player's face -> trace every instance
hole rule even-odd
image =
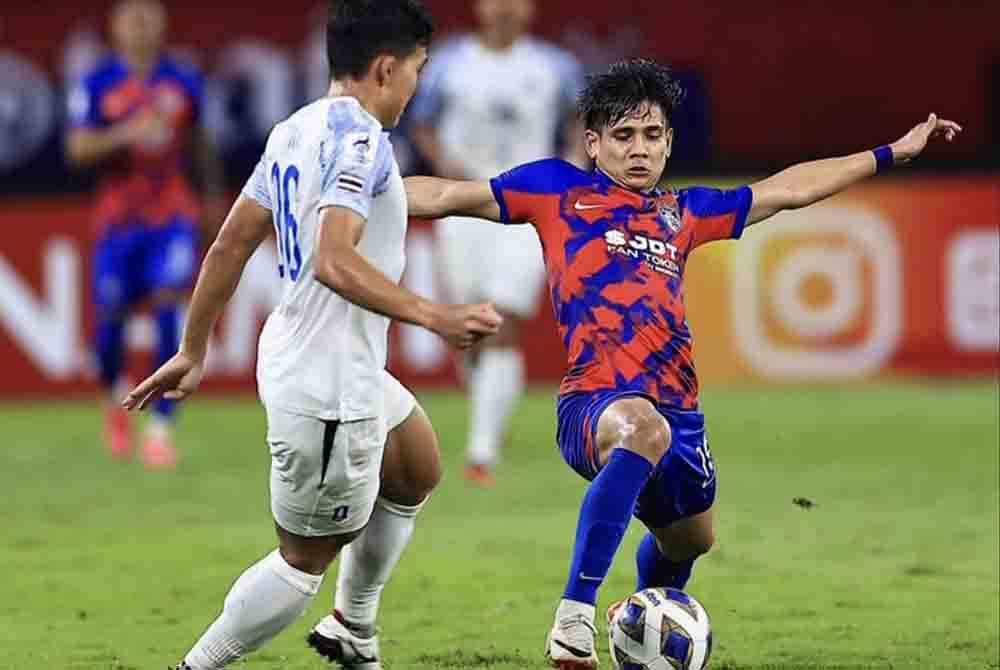
[[[599,133],[590,130],[586,130],[586,146],[588,154],[602,171],[619,184],[629,189],[645,191],[655,187],[661,177],[671,150],[673,130],[667,127],[666,120],[659,105],[644,103],[613,125],[605,128]]]
[[[480,25],[485,32],[494,32],[501,35],[508,40],[513,40],[528,30],[534,17],[535,5],[534,0],[479,0],[476,8]]]
[[[405,58],[401,58],[389,56],[385,64],[385,84],[386,98],[384,126],[388,129],[398,124],[399,119],[416,90],[420,74],[428,58],[426,46],[418,46],[416,50]]]
[[[158,52],[163,46],[166,29],[166,14],[162,4],[153,0],[125,0],[114,9],[111,20],[112,33],[119,48],[129,53],[141,53]]]

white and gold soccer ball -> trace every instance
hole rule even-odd
[[[623,602],[614,612],[608,628],[610,649],[613,666],[618,670],[706,670],[712,649],[712,634],[708,614],[702,605],[691,596],[679,590],[666,588],[651,588],[636,593]]]

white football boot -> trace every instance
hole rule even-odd
[[[344,668],[352,670],[384,670],[380,660],[379,647],[377,635],[367,638],[359,637],[344,624],[337,616],[330,614],[321,619],[314,627],[307,640],[309,645],[319,654],[329,660],[337,663]]]
[[[557,618],[547,638],[545,654],[551,666],[563,670],[595,670],[599,664],[595,642],[596,630],[592,622],[582,614],[574,614],[560,618]]]

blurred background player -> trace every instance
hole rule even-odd
[[[562,154],[570,161],[582,166],[587,160],[582,143],[582,133],[573,110],[574,99],[583,82],[582,68],[570,53],[528,35],[536,9],[534,0],[477,0],[475,7],[479,24],[477,32],[455,38],[434,51],[409,114],[412,140],[438,176],[459,179],[485,179],[524,162]],[[525,371],[519,342],[521,321],[534,317],[544,274],[540,244],[534,230],[526,226],[514,231],[502,231],[456,216],[438,223],[437,230],[443,279],[450,298],[459,302],[491,300],[505,318],[500,334],[487,339],[465,358],[465,379],[470,405],[465,477],[474,482],[489,486],[510,417],[523,390]]]
[[[132,455],[131,429],[128,416],[112,398],[122,376],[126,317],[144,303],[154,312],[158,339],[155,364],[162,364],[177,351],[181,307],[198,258],[198,202],[185,172],[195,163],[210,190],[218,188],[221,173],[210,146],[199,128],[202,106],[202,80],[199,73],[169,57],[164,51],[167,19],[164,7],[154,0],[124,0],[111,11],[109,28],[117,49],[76,85],[69,97],[70,128],[66,140],[66,152],[74,167],[96,167],[102,172],[92,218],[99,234],[93,254],[93,296],[96,306],[95,349],[106,399],[105,434],[111,456],[124,460]],[[145,465],[155,468],[174,465],[177,457],[171,436],[175,403],[160,398],[146,429],[142,455]]]

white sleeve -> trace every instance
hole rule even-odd
[[[340,206],[352,209],[364,218],[368,218],[376,187],[391,164],[386,158],[389,150],[379,123],[355,106],[348,104],[332,104],[328,119],[327,136],[322,145],[319,158],[322,177],[319,207]]]
[[[268,178],[267,163],[264,156],[262,156],[244,187],[242,193],[259,204],[266,209],[273,210],[270,192],[268,186],[269,182]]]
[[[578,97],[586,83],[583,67],[573,55],[566,51],[558,50],[555,61],[556,70],[559,74],[561,101],[564,110],[568,113],[575,110]]]

